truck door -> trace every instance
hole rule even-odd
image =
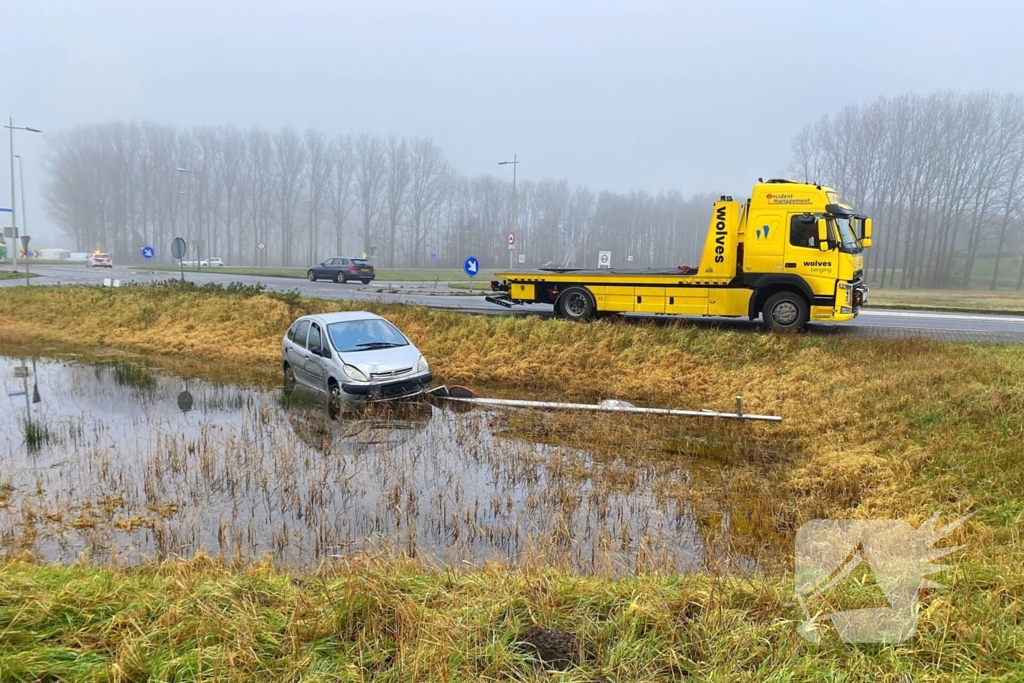
[[[817,232],[817,217],[810,214],[795,214],[790,217],[789,238],[785,245],[784,273],[799,275],[810,285],[815,294],[829,295],[834,294],[835,279],[838,267],[837,250],[820,251]]]

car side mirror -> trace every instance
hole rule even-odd
[[[309,348],[309,352],[313,355],[317,356],[321,356],[321,351],[317,348]]]

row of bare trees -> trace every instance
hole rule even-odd
[[[941,93],[884,98],[864,106],[850,106],[805,128],[793,143],[792,170],[799,180],[817,181],[838,188],[851,203],[869,213],[877,227],[868,262],[871,279],[886,286],[921,287],[1024,286],[1024,184],[1024,98],[1015,94],[982,93]]]
[[[519,181],[514,204],[510,179],[485,176],[469,178],[456,174],[437,145],[428,139],[341,136],[331,139],[317,130],[243,131],[231,127],[179,129],[147,122],[81,126],[55,137],[47,161],[50,178],[47,195],[49,213],[78,251],[106,250],[122,261],[139,262],[141,245],[155,246],[159,259],[169,263],[168,244],[179,234],[191,244],[204,243],[200,256],[219,256],[230,264],[302,266],[333,255],[371,254],[379,265],[401,267],[459,267],[467,256],[476,255],[487,268],[508,265],[507,232],[516,231],[516,255],[523,254],[528,267],[550,262],[595,266],[599,250],[611,250],[616,265],[655,266],[673,266],[692,261],[705,231],[711,196],[684,197],[678,193],[595,193],[562,180]]]

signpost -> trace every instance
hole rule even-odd
[[[266,253],[265,255],[266,243],[261,240],[257,244],[257,248],[259,252],[259,259],[258,259],[260,267],[265,267],[266,264],[265,259]]]
[[[181,281],[184,281],[183,270],[183,263],[182,259],[187,252],[187,246],[185,240],[180,237],[176,237],[172,240],[171,249],[172,257],[179,260],[179,264],[181,269]]]
[[[153,258],[155,254],[155,250],[150,246],[145,246],[141,248],[141,254],[144,259],[149,259]]]
[[[525,254],[519,254],[518,257],[518,263],[520,264],[524,264],[525,262]]]
[[[599,261],[598,268],[610,268],[611,251],[599,251]]]
[[[30,264],[29,266],[30,261],[28,255],[28,247],[31,237],[28,235],[23,235],[20,237],[26,256],[26,286],[30,285]]]
[[[464,266],[464,271],[470,278],[470,291],[472,291],[472,279],[478,274],[480,265],[478,260],[475,257],[471,256],[466,259]]]
[[[513,263],[513,258],[514,254],[512,253],[515,249],[515,232],[510,231],[508,235],[508,248],[510,252],[510,269],[514,268]]]

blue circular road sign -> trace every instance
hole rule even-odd
[[[155,253],[154,249],[150,246],[145,246],[141,248],[141,254],[145,259],[149,259],[154,257]]]
[[[474,277],[478,274],[479,270],[479,264],[478,260],[474,257],[470,256],[464,263],[464,270],[466,274],[470,277]]]

